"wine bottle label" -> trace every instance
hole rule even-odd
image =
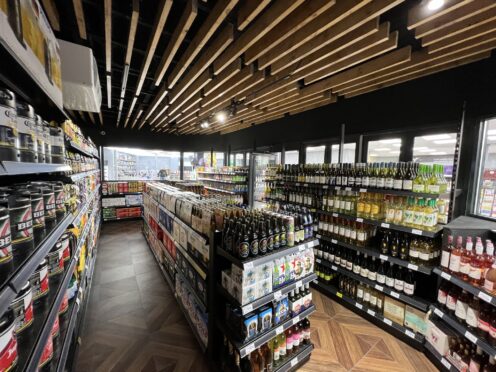
[[[350,239],[354,241],[357,240],[357,234],[356,229],[355,231],[354,229],[350,231]]]
[[[376,188],[385,188],[385,179],[381,177],[377,177],[379,178],[376,178]]]
[[[345,227],[343,226],[339,226],[339,234],[340,236],[344,236],[345,234]]]
[[[394,184],[394,180],[391,178],[386,178],[384,184],[384,188],[391,189],[393,188]]]
[[[404,288],[403,290],[405,294],[409,295],[413,295],[414,293],[414,284],[405,282],[404,284]]]
[[[412,180],[404,179],[403,182],[402,189],[407,191],[411,191],[413,187],[413,182]]]
[[[440,288],[438,291],[437,302],[443,305],[446,305],[447,299],[447,292],[443,290]]]
[[[469,275],[470,269],[470,262],[461,262],[460,265],[459,272],[466,275]]]
[[[351,272],[352,268],[352,263],[351,261],[347,261],[346,263],[346,267],[348,271],[349,269]]]
[[[460,270],[460,256],[451,254],[453,255],[450,256],[449,269],[450,271],[456,273],[458,273]]]
[[[241,258],[245,258],[249,256],[249,251],[250,253],[249,247],[250,247],[248,242],[242,242],[239,246],[239,254]]]
[[[478,320],[478,328],[484,332],[489,332],[490,326],[489,322],[487,322],[484,320],[480,318]]]
[[[323,256],[324,260],[329,260],[329,253],[328,252],[324,252]]]
[[[496,327],[493,327],[492,324],[489,328],[489,334],[491,338],[491,339],[496,340]]]
[[[468,304],[463,302],[458,299],[455,306],[455,315],[460,319],[465,320],[467,316],[468,306]]]
[[[370,177],[369,180],[369,187],[373,188],[377,188],[377,178],[375,177]]]
[[[390,287],[394,287],[394,278],[386,277],[386,285]]]
[[[448,294],[446,302],[446,305],[448,309],[453,311],[454,310],[456,309],[457,298],[449,295],[450,294]]]
[[[360,274],[363,277],[367,277],[368,275],[368,270],[367,268],[361,267]]]
[[[364,242],[365,240],[365,232],[361,231],[358,231],[357,234],[357,240],[360,242]]]
[[[466,323],[470,326],[476,328],[478,327],[478,320],[479,312],[476,310],[470,307],[467,309],[466,318]]]
[[[444,250],[442,251],[441,262],[441,267],[447,268],[449,267],[450,255],[450,251]]]
[[[395,179],[393,182],[393,188],[397,190],[401,190],[403,186],[403,181],[400,179]]]
[[[424,184],[413,184],[413,186],[412,190],[415,192],[423,192],[425,191],[425,187]]]
[[[410,210],[406,209],[405,209],[403,213],[404,217],[404,223],[408,225],[409,224],[413,224],[414,220],[414,212]]]
[[[397,291],[402,292],[404,288],[404,281],[402,280],[394,279],[394,287]]]
[[[370,178],[368,176],[364,176],[363,178],[362,176],[362,187],[364,187],[365,188],[370,186]]]
[[[370,304],[373,308],[374,307],[377,305],[377,296],[376,296],[372,294],[370,296]]]
[[[424,213],[420,211],[414,211],[413,214],[413,224],[415,225],[422,226],[424,221]]]
[[[376,281],[381,284],[384,284],[386,281],[386,276],[383,274],[379,274],[378,272],[377,276],[377,280]]]
[[[437,223],[437,212],[433,212],[435,213],[425,213],[423,219],[423,226],[428,227],[434,227]]]
[[[428,187],[428,191],[429,193],[438,194],[440,193],[440,186],[438,185],[429,185]]]
[[[343,186],[347,186],[348,184],[348,177],[346,176],[342,176],[341,179],[341,185]]]
[[[370,302],[370,292],[366,291],[368,292],[364,292],[364,302]]]
[[[470,266],[469,277],[475,280],[480,280],[481,278],[481,269],[476,267]]]
[[[329,260],[330,262],[334,262],[335,258],[335,255],[333,254],[329,254]]]
[[[401,209],[396,209],[394,213],[394,223],[399,224],[401,224],[403,219],[403,210]]]
[[[387,208],[386,211],[386,221],[388,222],[392,222],[394,219],[395,213],[395,209],[393,208]]]
[[[423,261],[428,262],[430,258],[430,257],[429,253],[423,252],[419,252],[419,259]]]
[[[334,200],[335,199],[331,198],[329,199],[328,200],[328,209],[333,209],[334,207]]]
[[[358,265],[353,265],[353,272],[356,274],[360,274],[360,266]]]
[[[351,231],[349,227],[346,227],[345,230],[344,234],[345,238],[349,239],[351,235]]]
[[[496,282],[494,282],[490,280],[486,279],[488,278],[486,276],[484,283],[484,288],[489,291],[492,292],[496,289]]]
[[[419,257],[419,253],[418,251],[414,249],[410,249],[409,254],[409,256],[413,258],[417,258]]]
[[[357,298],[363,298],[363,289],[359,288],[358,287],[357,294]]]

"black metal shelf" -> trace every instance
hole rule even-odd
[[[402,293],[400,293],[384,285],[379,284],[367,278],[365,278],[341,267],[333,264],[325,260],[323,260],[317,258],[316,263],[320,264],[329,268],[334,271],[358,281],[368,285],[373,288],[385,294],[398,300],[414,307],[422,311],[426,312],[429,308],[430,302],[416,296],[408,296]]]
[[[60,355],[58,359],[57,368],[57,372],[62,372],[64,371],[72,341],[75,327],[78,316],[79,308],[79,303],[76,298],[76,300],[72,300],[68,310],[68,324],[59,336],[62,341],[62,348],[60,351]]]
[[[303,364],[307,361],[310,355],[314,348],[313,344],[303,346],[299,352],[291,358],[284,362],[281,366],[274,368],[274,372],[286,372],[295,371]]]
[[[197,303],[197,305],[201,308],[202,312],[206,313],[207,311],[207,307],[203,300],[202,300],[196,292],[196,291],[191,284],[184,273],[179,269],[176,264],[175,268],[176,270],[176,275],[178,276],[185,282],[188,289],[195,299]]]
[[[207,349],[207,347],[199,335],[197,330],[194,324],[190,318],[189,314],[183,304],[181,299],[175,293],[175,297],[178,304],[191,329],[201,348],[204,353]]]
[[[243,185],[247,184],[247,181],[234,181],[220,180],[208,178],[200,178],[200,177],[196,179],[200,181],[208,181],[216,183],[230,184],[237,185]]]
[[[429,306],[433,312],[437,317],[441,319],[458,333],[462,335],[471,342],[479,347],[490,356],[496,356],[496,349],[492,346],[485,340],[479,337],[472,332],[464,325],[459,322],[454,318],[450,315],[445,312],[434,305]]]
[[[96,155],[93,153],[84,149],[79,145],[73,141],[66,141],[66,146],[82,154],[83,155],[91,157],[98,159],[98,155]]]
[[[175,289],[173,275],[171,276],[170,274],[163,266],[160,262],[157,256],[151,246],[146,234],[143,234],[144,236],[148,246],[158,265],[162,275],[166,281],[173,292],[175,292]]]
[[[233,263],[237,266],[243,269],[249,269],[267,262],[272,261],[278,258],[282,257],[301,251],[311,248],[318,245],[318,240],[313,238],[310,240],[292,247],[288,247],[271,252],[264,255],[260,255],[243,260],[237,258],[232,255],[223,249],[217,246],[217,254],[227,259]]]
[[[102,197],[114,197],[130,195],[141,195],[144,193],[142,192],[126,192],[122,193],[117,193],[103,194],[102,192]]]
[[[356,246],[352,244],[342,242],[335,239],[317,234],[316,237],[320,240],[324,240],[343,247],[366,254],[370,256],[378,258],[384,261],[388,261],[396,265],[400,266],[425,274],[430,275],[435,267],[433,267],[413,264],[407,261],[396,258],[388,255],[384,255],[379,252],[375,249],[370,247],[362,247]]]
[[[103,218],[103,221],[106,222],[112,221],[127,220],[137,220],[142,219],[142,216],[135,216],[131,217],[119,217]]]
[[[449,198],[451,194],[447,193],[440,194],[415,192],[406,190],[385,189],[373,188],[368,188],[354,187],[331,185],[327,185],[319,183],[307,183],[288,181],[264,181],[270,183],[275,183],[282,186],[288,185],[289,186],[306,187],[323,188],[321,189],[338,190],[359,192],[363,192],[380,193],[385,194],[407,196],[427,198]]]
[[[273,327],[267,331],[245,342],[241,342],[232,336],[232,332],[226,327],[225,322],[222,322],[218,319],[216,320],[217,326],[230,341],[239,352],[241,358],[250,354],[254,350],[260,347],[276,336],[290,328],[301,320],[306,318],[316,310],[314,305],[311,305],[310,307],[299,314]]]
[[[88,171],[78,173],[68,176],[71,180],[73,182],[74,182],[89,176],[95,174],[99,173],[100,171],[99,169],[96,169]]]
[[[32,163],[9,161],[0,161],[0,176],[20,175],[29,174],[53,173],[70,172],[72,168],[68,165],[64,164]]]
[[[216,188],[204,185],[204,187],[205,189],[219,192],[234,195],[241,195],[247,193],[247,191],[231,191],[223,189]]]
[[[452,372],[458,372],[458,369],[454,366],[445,358],[438,353],[431,344],[427,341],[425,344],[425,348],[424,352],[430,361],[434,364],[441,370]]]
[[[433,272],[441,277],[446,280],[452,283],[465,290],[473,295],[478,297],[491,305],[496,306],[496,297],[483,289],[474,286],[453,275],[447,273],[437,267],[433,269]]]
[[[412,331],[402,325],[396,323],[361,304],[349,297],[345,295],[334,286],[317,281],[314,285],[317,289],[321,290],[323,293],[331,295],[334,299],[343,304],[352,311],[356,312],[376,325],[392,334],[418,350],[422,351],[424,346],[424,336],[418,333]]]
[[[203,174],[222,175],[229,176],[244,175],[248,175],[248,171],[243,171],[225,172],[220,172],[202,171],[198,171],[197,174]]]
[[[254,301],[244,305],[241,305],[237,299],[232,296],[219,284],[217,284],[217,292],[221,294],[227,300],[233,305],[241,309],[243,315],[244,315],[264,305],[280,298],[287,294],[293,290],[302,286],[307,283],[311,282],[317,279],[316,273],[311,273],[303,278],[275,289],[274,288],[273,292],[265,296],[259,298]]]

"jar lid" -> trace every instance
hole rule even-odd
[[[16,103],[17,115],[20,116],[35,119],[35,115],[34,108],[30,105],[28,103],[22,102],[17,101]]]
[[[6,106],[11,108],[16,109],[16,101],[15,94],[11,91],[7,89],[1,88],[0,89],[0,105]]]

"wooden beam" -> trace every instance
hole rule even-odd
[[[82,0],[73,0],[73,5],[76,19],[80,38],[84,40],[88,39],[87,38],[87,34],[86,30],[84,10],[83,7]],[[109,1],[110,0],[106,0],[105,5],[105,28],[106,38],[107,36],[107,1]],[[111,8],[111,3],[110,6]]]
[[[175,103],[171,105],[171,113],[175,112],[177,108],[182,108],[186,102],[201,91],[211,80],[212,82],[213,75],[211,69],[206,69],[203,73],[199,78],[194,81],[194,82],[183,94],[180,101],[175,101]]]
[[[436,10],[429,9],[429,1],[423,1],[414,7],[409,11],[408,16],[407,28],[410,30],[414,28],[422,25],[457,9],[469,3],[474,0],[446,0],[444,5],[440,9]]]
[[[93,112],[88,112],[89,118],[90,116],[90,122],[91,120],[92,124],[96,124],[94,114]]]
[[[432,44],[428,46],[428,53],[437,53],[447,48],[464,43],[471,40],[475,41],[483,39],[492,39],[496,38],[496,21],[492,21],[494,22],[485,23],[466,32],[462,34],[458,34],[452,37],[447,38],[437,43]]]
[[[42,5],[43,3],[44,10],[49,20],[51,27],[56,31],[60,31],[60,25],[59,14],[54,0],[42,0]]]
[[[455,23],[438,31],[432,33],[423,38],[422,39],[422,46],[428,46],[437,42],[439,42],[447,38],[456,36],[457,35],[463,34],[486,23],[492,22],[496,20],[496,8],[493,8],[483,13],[480,13],[472,17],[463,20],[463,21]]]
[[[288,75],[277,74],[279,75],[274,75],[269,77],[265,79],[263,86],[247,96],[245,103],[250,103],[257,100],[262,99],[273,92],[274,90],[283,88],[289,85],[293,84],[293,79],[292,81]]]
[[[99,117],[101,126],[105,125],[104,124],[102,113],[100,110],[99,115]]]
[[[203,96],[201,93],[197,93],[187,100],[182,102],[181,106],[177,106],[169,110],[169,116],[173,115],[177,112],[181,112],[188,111],[188,109],[200,102],[202,100]]]
[[[111,72],[111,63],[112,41],[112,0],[104,0],[104,5],[105,27],[105,52],[106,70],[107,74]],[[79,2],[81,6],[81,13],[82,11],[82,7],[81,0],[74,0],[76,3]],[[78,17],[78,28],[80,28],[80,35],[81,31],[79,19]],[[86,39],[86,31],[84,31],[84,38],[82,34],[81,37]],[[84,12],[81,18],[84,24]]]
[[[307,66],[311,62],[318,62],[319,60],[339,51],[360,40],[378,31],[379,27],[379,22],[377,17],[352,30],[341,36],[341,31],[336,33],[336,29],[340,27],[340,24],[347,24],[347,18],[316,37],[275,62],[271,66],[271,73],[277,73],[291,66],[291,72],[294,73]]]
[[[219,74],[213,78],[213,80],[208,83],[204,88],[203,92],[206,97],[213,92],[222,85],[228,80],[232,78],[235,75],[241,70],[243,66],[243,62],[241,58],[239,58],[234,61],[225,69]]]
[[[478,0],[467,3],[453,11],[415,28],[415,37],[419,39],[432,33],[443,29],[457,23],[496,7],[496,2],[493,0]]]
[[[155,75],[155,85],[159,86],[168,68],[190,28],[198,13],[198,5],[197,0],[189,0],[177,26],[175,28],[173,33],[160,62]]]
[[[125,59],[125,64],[130,66],[135,39],[139,17],[139,0],[133,0],[133,6],[132,10],[128,40]]]
[[[330,60],[322,61],[327,65],[323,68],[318,66],[311,74],[310,71],[302,71],[296,75],[299,77],[303,76],[306,85],[339,72],[346,69],[364,62],[370,59],[381,55],[396,48],[398,41],[398,32],[396,31],[390,35],[389,39],[371,47],[366,46],[357,53],[349,54],[347,56],[344,54],[340,56],[339,53]],[[332,87],[330,85],[328,89]]]
[[[239,31],[243,31],[253,19],[257,17],[267,6],[270,2],[270,0],[249,0],[241,3],[238,11],[237,18],[237,28]]]
[[[252,23],[250,27],[245,30],[234,43],[230,45],[214,63],[214,70],[218,73],[220,72],[250,47],[268,33],[292,12],[306,0],[293,0],[289,2],[286,0],[276,0],[273,4]]]
[[[291,35],[283,41],[276,47],[271,49],[259,58],[258,62],[259,68],[263,68],[267,67],[299,47],[310,41],[339,22],[371,2],[371,0],[339,0],[336,4],[319,16],[312,22],[306,25],[295,33]],[[389,3],[393,0],[375,0],[381,3],[385,2]],[[349,23],[346,28],[353,27]]]
[[[199,53],[236,4],[237,4],[238,0],[219,0],[208,14],[207,18],[198,31],[186,50],[182,55],[168,79],[168,87],[169,89],[173,88]]]
[[[309,3],[307,3],[296,11],[288,15],[284,21],[275,29],[264,36],[253,45],[245,51],[244,58],[246,64],[252,63],[269,49],[273,48],[282,41],[312,21],[318,16],[330,8],[335,4],[335,0],[313,0]]]
[[[151,37],[150,37],[145,57],[138,80],[137,88],[135,94],[137,96],[139,96],[142,88],[157,46],[159,40],[163,30],[166,21],[170,12],[172,5],[172,0],[161,0],[160,6],[157,8],[158,12],[157,13],[152,31]]]
[[[208,48],[201,55],[197,61],[175,88],[171,94],[171,98],[170,102],[174,103],[181,95],[212,63],[227,47],[234,39],[234,29],[232,25],[226,25],[223,30],[219,33]]]
[[[458,67],[484,59],[489,58],[492,52],[485,52],[480,54],[464,59],[459,60],[448,63],[441,66],[437,66],[429,69],[425,69],[405,76],[403,76],[397,79],[391,80],[385,83],[381,83],[371,87],[351,92],[344,97],[348,98],[363,94],[397,84],[429,75],[435,73]]]

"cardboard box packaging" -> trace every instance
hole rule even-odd
[[[427,314],[408,305],[406,305],[405,310],[405,316],[404,325],[409,328],[416,332],[421,334],[426,335],[427,329]]]
[[[426,340],[434,347],[437,352],[443,356],[447,355],[449,351],[449,342],[451,338],[456,336],[453,331],[452,331],[446,326],[440,323],[435,323],[431,320],[427,320]]]
[[[385,317],[397,323],[398,324],[403,325],[405,316],[405,305],[402,303],[387,296],[385,296],[384,305],[384,309],[383,313]]]
[[[246,269],[244,270],[236,265],[233,264],[231,267],[231,277],[235,283],[236,283],[243,286],[248,286],[255,285],[257,281],[256,279],[257,277],[255,268]]]

